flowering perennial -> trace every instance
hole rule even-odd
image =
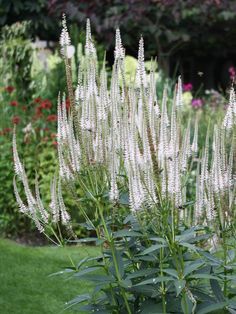
[[[229,200],[228,213],[230,217],[234,200],[233,187],[233,165],[234,145],[228,152],[224,129],[232,129],[236,119],[236,109],[235,94],[232,87],[229,104],[223,123],[223,129],[216,125],[214,131],[214,139],[211,159],[209,155],[209,133],[206,137],[206,142],[201,154],[199,152],[198,137],[199,121],[189,121],[186,127],[182,124],[182,82],[180,76],[175,89],[173,100],[169,101],[169,96],[165,87],[162,100],[157,99],[155,75],[154,70],[147,76],[144,64],[144,41],[142,37],[139,43],[137,71],[131,85],[125,81],[125,66],[124,62],[125,52],[122,43],[119,29],[116,30],[114,61],[110,83],[108,85],[106,69],[104,64],[99,74],[96,50],[92,39],[89,19],[87,20],[86,33],[85,55],[79,66],[79,74],[77,87],[74,92],[72,88],[69,58],[65,51],[70,44],[70,39],[64,16],[60,42],[62,55],[65,61],[69,95],[70,107],[67,111],[66,95],[59,95],[57,119],[58,123],[57,142],[59,169],[59,177],[55,176],[52,182],[51,191],[51,203],[46,210],[40,198],[37,179],[35,194],[31,192],[24,169],[17,152],[15,134],[13,138],[13,146],[15,173],[24,186],[27,204],[22,201],[14,183],[16,197],[21,211],[30,215],[34,220],[39,230],[43,232],[44,224],[50,221],[57,223],[60,219],[63,224],[69,224],[70,218],[62,198],[62,182],[75,181],[82,168],[95,164],[105,166],[109,174],[107,184],[110,200],[114,203],[119,202],[119,187],[127,183],[130,210],[135,213],[148,208],[152,208],[163,202],[178,209],[181,213],[180,217],[185,218],[184,205],[187,199],[188,183],[186,174],[195,162],[197,171],[196,180],[196,197],[194,217],[196,223],[202,219],[212,222],[217,214],[217,203],[223,193]],[[202,107],[199,98],[192,101],[194,107]],[[46,119],[53,122],[57,116],[51,115]]]

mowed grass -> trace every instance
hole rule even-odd
[[[63,311],[65,307],[65,302],[69,301],[78,294],[87,293],[91,288],[91,283],[79,280],[71,279],[69,280],[62,276],[48,276],[51,274],[59,271],[66,267],[71,265],[69,255],[76,264],[80,260],[87,256],[96,256],[97,248],[91,247],[71,247],[67,248],[51,247],[27,247],[8,240],[0,239],[0,314],[60,314],[58,313],[70,314],[75,312],[71,310]]]

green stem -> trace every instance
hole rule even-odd
[[[166,295],[165,287],[165,283],[163,282],[161,282],[161,288],[162,300],[162,304],[163,314],[166,314],[166,299],[165,295]],[[163,269],[162,265],[163,259],[163,254],[164,252],[162,247],[160,250],[160,275],[163,276]]]
[[[107,228],[106,223],[104,218],[102,209],[101,208],[97,201],[97,203],[99,212],[102,222],[107,239],[110,245],[112,255],[117,278],[120,285],[121,279],[117,261],[115,253],[114,241],[113,240],[110,236],[109,232]],[[124,288],[120,286],[122,296],[124,300],[126,308],[128,312],[128,314],[132,314],[128,301]]]
[[[224,284],[223,286],[224,296],[227,297],[227,292],[228,288],[227,283],[228,285],[227,276],[227,267],[226,269],[227,263],[227,245],[225,237],[225,233],[223,229],[222,233],[223,237],[223,246],[224,262]]]

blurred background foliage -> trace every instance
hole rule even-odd
[[[183,75],[185,81],[191,81],[197,89],[202,83],[205,88],[226,88],[229,82],[228,67],[235,65],[236,44],[235,40],[236,32],[236,0],[128,0],[124,1],[98,0],[89,1],[85,0],[46,0],[26,1],[12,0],[6,1],[0,0],[0,25],[11,24],[17,21],[24,20],[32,21],[31,28],[33,37],[37,37],[49,41],[57,41],[59,34],[59,23],[61,15],[65,11],[70,22],[78,25],[80,30],[88,16],[91,20],[95,38],[106,48],[108,61],[112,65],[114,42],[114,33],[116,26],[120,27],[127,54],[136,56],[137,44],[140,34],[142,34],[147,44],[145,48],[147,57],[157,56],[159,65],[166,75],[174,76],[177,71]]]

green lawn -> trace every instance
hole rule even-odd
[[[20,245],[8,240],[0,239],[0,314],[58,314],[63,312],[65,302],[82,293],[86,293],[91,286],[89,283],[78,280],[67,280],[61,276],[55,276],[49,277],[48,275],[61,270],[66,266],[70,266],[69,255],[72,257],[73,261],[77,263],[81,259],[87,256],[92,256],[96,254],[97,249],[92,247],[72,247],[68,248],[46,247],[28,247]],[[68,310],[63,313],[70,314],[74,312]]]

